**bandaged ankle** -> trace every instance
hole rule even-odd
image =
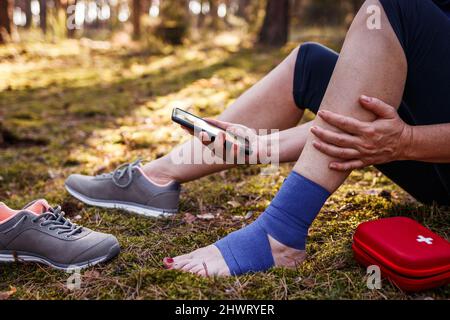
[[[262,215],[253,223],[246,227],[231,234],[215,243],[233,275],[267,270],[274,265],[268,235],[286,246],[304,251],[309,227],[317,215],[330,194],[325,188],[293,171],[286,179],[272,202]]]

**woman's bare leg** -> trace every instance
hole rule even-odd
[[[381,24],[382,30],[369,30],[366,25],[367,14],[365,9],[370,5],[377,5],[382,8],[378,0],[366,1],[347,34],[346,40],[328,88],[321,105],[320,110],[328,110],[364,121],[374,120],[375,116],[360,106],[359,101],[361,95],[373,96],[381,99],[394,106],[399,106],[402,98],[407,72],[407,64],[404,52],[383,10]],[[294,169],[296,171],[330,191],[334,192],[348,176],[350,172],[344,173],[329,169],[329,162],[336,159],[325,155],[314,148],[312,144],[314,136],[310,133],[303,151]],[[321,118],[317,116],[314,125],[335,130],[325,123]]]
[[[400,105],[406,79],[407,63],[403,50],[382,9],[382,30],[369,30],[366,26],[366,10],[369,5],[377,5],[382,8],[378,0],[371,0],[366,2],[356,17],[349,31],[328,88],[321,105],[320,110],[329,110],[361,120],[372,120],[374,116],[361,107],[358,102],[362,94],[377,97],[387,102],[391,105]],[[309,134],[306,145],[294,169],[297,172],[333,193],[343,182],[349,174],[330,170],[328,166],[333,159],[319,152],[312,146],[313,136]],[[185,255],[176,257],[169,267],[199,274],[205,276],[205,264],[209,274],[229,274],[228,268],[219,250],[214,246],[209,246]],[[304,251],[289,248],[269,236],[273,256],[276,265],[281,266],[293,267],[304,258]],[[328,127],[318,116],[314,121],[317,126]]]
[[[295,64],[298,51],[298,47],[280,64],[266,76],[243,94],[228,108],[219,116],[219,120],[241,124],[254,129],[277,129],[282,130],[296,126],[303,115],[303,111],[296,106],[293,97],[293,81]],[[193,138],[189,141],[176,147],[167,155],[148,164],[144,167],[144,171],[153,181],[163,184],[173,180],[180,182],[186,182],[232,167],[232,165],[190,164],[173,164],[171,155],[175,152],[180,152],[180,149],[188,151],[192,148]]]

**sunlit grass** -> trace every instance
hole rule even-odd
[[[290,166],[282,166],[277,174],[260,176],[260,167],[239,168],[184,185],[180,214],[170,219],[148,219],[115,210],[104,210],[81,205],[63,190],[64,179],[72,172],[94,174],[111,170],[121,163],[140,158],[151,160],[163,155],[188,136],[170,121],[172,106],[185,107],[202,116],[215,116],[278,63],[295,43],[281,50],[253,49],[238,41],[235,34],[225,34],[213,41],[162,50],[169,54],[112,46],[108,49],[93,49],[91,44],[73,40],[54,43],[32,42],[0,48],[0,116],[4,117],[7,128],[17,136],[44,139],[47,145],[10,146],[0,150],[0,200],[19,208],[32,199],[45,197],[54,203],[62,204],[69,217],[81,216],[77,223],[116,235],[123,249],[119,258],[107,265],[88,270],[84,273],[82,290],[71,292],[65,289],[66,274],[35,265],[0,265],[0,292],[12,285],[18,289],[13,298],[100,298],[201,299],[212,298],[299,299],[365,298],[370,299],[397,298],[401,299],[431,297],[438,299],[450,297],[449,287],[408,296],[385,281],[382,291],[369,291],[365,285],[365,271],[353,260],[350,247],[352,233],[361,221],[398,214],[411,216],[448,238],[448,209],[424,206],[413,201],[402,191],[373,169],[354,172],[346,183],[329,200],[311,229],[308,248],[309,259],[297,270],[275,269],[265,273],[226,279],[202,279],[189,275],[162,269],[161,259],[165,256],[180,254],[208,244],[251,220],[263,211],[289,171]],[[213,213],[216,219],[187,222],[182,218],[187,214]],[[250,220],[244,220],[251,210],[254,214]]]

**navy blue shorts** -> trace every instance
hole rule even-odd
[[[445,13],[430,0],[380,0],[391,24],[404,50],[408,64],[408,74],[402,103],[398,111],[402,119],[410,125],[427,125],[445,123],[450,123],[450,20]],[[306,43],[300,47],[295,68],[293,92],[295,102],[299,108],[308,109],[315,113],[318,111],[338,58],[337,53],[323,46],[313,43]],[[450,205],[450,164],[438,164],[410,161],[399,161],[376,166],[383,173],[418,200],[424,203],[436,202],[443,205]]]

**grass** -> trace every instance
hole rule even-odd
[[[85,41],[66,41],[54,43],[28,42],[0,48],[0,112],[10,136],[0,149],[0,200],[17,209],[35,198],[46,198],[52,203],[61,203],[68,216],[80,224],[117,235],[122,247],[122,254],[109,264],[83,271],[81,290],[70,291],[65,287],[68,274],[42,266],[29,264],[0,265],[0,293],[16,287],[11,299],[395,299],[450,299],[450,287],[446,287],[416,294],[405,294],[387,281],[383,282],[382,290],[369,291],[365,284],[365,270],[354,261],[350,247],[353,232],[360,222],[389,216],[404,215],[412,217],[448,239],[450,209],[420,205],[373,168],[354,172],[344,185],[331,197],[310,230],[307,261],[295,271],[275,268],[267,272],[224,279],[214,278],[203,279],[192,275],[162,269],[161,258],[187,252],[210,243],[249,222],[266,207],[290,169],[288,165],[282,166],[277,174],[269,176],[260,175],[261,167],[245,167],[210,176],[185,185],[183,189],[180,214],[168,219],[147,219],[116,210],[104,210],[83,205],[69,196],[63,189],[64,179],[71,173],[96,174],[114,169],[117,165],[140,157],[150,160],[161,156],[186,137],[182,130],[170,122],[171,107],[192,105],[194,112],[204,116],[215,116],[279,62],[289,52],[289,46],[281,50],[253,49],[244,42],[234,41],[233,35],[223,35],[228,41],[212,41],[159,51],[91,45]],[[215,219],[188,218],[211,212]],[[337,49],[343,39],[327,44]]]

